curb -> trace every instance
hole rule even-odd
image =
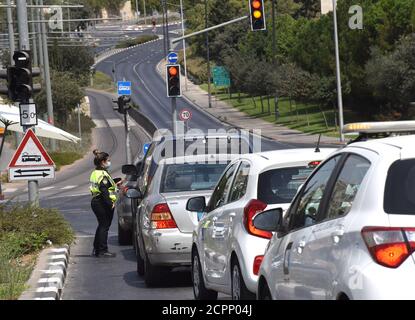
[[[60,300],[66,277],[69,263],[70,247],[67,245],[60,248],[53,248],[47,249],[41,252],[36,265],[28,282],[29,288],[20,296],[19,300]]]

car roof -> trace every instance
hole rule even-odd
[[[415,135],[406,135],[402,136],[389,137],[380,139],[358,142],[354,143],[350,145],[346,148],[353,147],[359,147],[371,150],[379,154],[382,154],[390,152],[391,148],[397,149],[397,151],[400,151],[405,154],[407,158],[411,157],[415,157],[415,147],[414,149],[415,141]]]
[[[238,133],[226,133],[204,134],[189,134],[177,135],[173,136],[168,131],[166,132],[162,132],[157,135],[153,138],[153,141],[159,142],[163,140],[163,139],[167,141],[182,140],[191,140],[204,138],[211,139],[225,138],[234,139],[238,138],[239,139],[248,139],[248,137]]]
[[[237,154],[203,154],[199,155],[190,155],[164,159],[160,161],[160,164],[172,164],[179,163],[177,164],[201,162],[205,161],[212,162],[217,160],[222,161],[226,161],[226,162],[234,160],[241,157],[241,155]]]
[[[316,148],[302,148],[300,149],[297,148],[293,149],[288,149],[272,151],[250,154],[242,155],[241,158],[247,159],[253,162],[262,164],[266,166],[275,163],[275,164],[279,163],[281,164],[293,162],[297,162],[303,160],[323,160],[329,155],[339,149],[334,148],[320,148],[320,152],[316,152]]]

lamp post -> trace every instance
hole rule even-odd
[[[212,106],[211,100],[212,102],[211,95],[211,85],[210,81],[211,79],[210,60],[209,38],[209,35],[207,31],[206,34],[206,40],[207,60],[207,65],[208,85],[208,107],[211,108]],[[205,28],[208,28],[208,13],[207,0],[205,0]]]
[[[333,6],[333,10],[334,32],[335,47],[336,69],[337,86],[338,100],[339,119],[340,135],[340,141],[344,143],[344,139],[343,128],[344,126],[343,107],[342,86],[341,81],[341,73],[339,53],[338,29],[337,20],[337,0],[332,0]]]

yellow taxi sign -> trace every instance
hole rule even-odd
[[[345,125],[343,129],[343,134],[370,133],[383,133],[406,132],[415,132],[415,121],[389,121],[387,122],[369,122],[353,123]]]

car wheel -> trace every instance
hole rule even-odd
[[[119,222],[118,223],[118,241],[121,246],[131,245],[131,243],[132,235],[130,230],[127,230],[127,231],[122,228]]]
[[[145,283],[148,287],[152,287],[160,285],[162,281],[163,277],[167,270],[166,268],[152,265],[148,258],[147,254],[145,255],[144,264],[144,277]]]
[[[192,254],[192,279],[194,296],[196,300],[216,300],[218,296],[218,292],[211,290],[207,289],[205,286],[201,268],[200,260],[198,254],[196,250]]]
[[[255,299],[254,294],[249,291],[246,286],[244,281],[238,261],[235,258],[235,262],[233,263],[232,270],[231,284],[232,300],[253,300]]]

